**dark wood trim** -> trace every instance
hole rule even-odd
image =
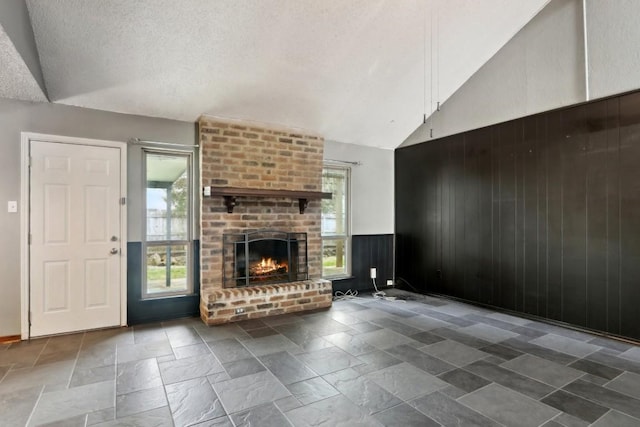
[[[9,344],[21,341],[21,336],[19,335],[12,335],[8,336],[4,336],[0,337],[0,344]]]
[[[332,199],[332,193],[325,192],[309,191],[283,190],[249,188],[227,187],[210,187],[210,196],[222,196],[228,213],[232,213],[235,206],[236,206],[236,197],[280,197],[285,198],[298,199],[300,213],[303,214],[308,204],[308,200],[313,199]]]

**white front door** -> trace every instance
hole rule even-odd
[[[121,247],[121,179],[120,148],[49,142],[30,141],[31,166],[30,171],[30,293],[31,337],[121,325],[121,270],[122,266]]]

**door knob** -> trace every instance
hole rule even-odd
[[[115,236],[112,236],[110,240],[113,242],[117,241],[118,240],[117,236],[113,235]]]
[[[113,248],[110,250],[110,254],[115,255],[113,254],[118,254],[119,250],[117,248]]]

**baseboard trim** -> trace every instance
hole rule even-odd
[[[21,335],[12,335],[8,336],[0,336],[0,344],[8,344],[21,341]]]

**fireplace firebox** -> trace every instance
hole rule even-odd
[[[278,283],[299,281],[308,279],[307,249],[307,233],[291,233],[283,231],[263,230],[244,233],[223,235],[223,284],[225,288],[262,285]]]

